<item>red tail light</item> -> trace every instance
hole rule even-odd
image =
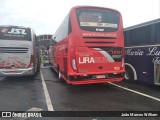
[[[28,65],[29,68],[33,67],[34,63],[34,55],[31,55],[30,62],[29,67]]]
[[[120,67],[124,68],[125,60],[125,52],[123,48],[122,53],[122,66]]]
[[[77,72],[77,70],[76,59],[75,50],[72,46],[71,50],[70,54],[71,52],[71,65],[74,71]]]

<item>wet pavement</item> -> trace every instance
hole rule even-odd
[[[84,111],[88,112],[93,111],[105,112],[132,111],[160,111],[160,101],[158,101],[160,98],[159,90],[160,92],[160,87],[137,82],[124,81],[120,82],[114,82],[114,84],[118,85],[131,90],[136,91],[157,98],[158,100],[153,99],[144,96],[124,89],[113,85],[108,83],[99,84],[79,85],[69,85],[64,81],[60,81],[57,74],[49,68],[44,66],[41,70],[42,75],[44,79],[49,95],[54,111],[63,111],[62,113],[66,111],[70,111],[74,114],[79,114],[75,112]],[[26,111],[33,108],[41,109],[43,112],[48,110],[46,101],[45,94],[40,73],[39,73],[34,77],[10,77],[6,78],[4,77],[0,77],[0,111]],[[93,117],[63,117],[45,118],[45,120],[117,120],[117,117],[97,117],[93,115]],[[27,118],[27,120],[44,120],[44,118]],[[140,117],[136,117],[136,119],[144,120],[146,118]],[[154,120],[158,118],[150,117],[146,119]],[[125,120],[130,119],[135,119],[130,117],[126,117]],[[119,120],[123,120],[124,117],[120,117]]]

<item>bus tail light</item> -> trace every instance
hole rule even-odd
[[[29,67],[28,65],[29,68],[33,67],[34,63],[34,55],[31,55],[30,62]]]
[[[122,57],[122,66],[121,66],[123,69],[124,65],[124,57]]]
[[[125,58],[124,53],[125,55],[124,50],[123,48],[122,59],[122,66],[120,67],[124,68],[125,60]]]
[[[76,60],[74,59],[72,59],[72,66],[74,70],[77,70],[76,64]]]
[[[71,49],[71,63],[73,70],[77,72],[76,57],[75,52],[75,51],[73,47]]]

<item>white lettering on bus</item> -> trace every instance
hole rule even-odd
[[[133,55],[137,56],[141,56],[144,55],[144,54],[144,51],[143,51],[139,49],[135,51],[132,50],[132,47],[131,49],[127,49],[125,52],[126,55],[135,56]],[[148,56],[160,56],[160,52],[157,47],[151,47],[149,48],[148,49],[148,53],[145,54],[147,57]],[[153,58],[152,62],[155,63],[160,64],[160,57],[153,57]]]
[[[152,61],[154,63],[160,64],[160,57],[154,57]]]
[[[107,63],[108,61],[106,57],[95,57],[94,60],[95,58],[95,63]]]
[[[10,31],[7,33],[14,34],[19,34],[26,35],[28,33],[25,33],[25,29],[18,29],[12,28],[11,31]]]
[[[93,57],[84,57],[80,58],[79,56],[79,64],[90,63],[95,63],[95,61]]]
[[[108,61],[106,57],[79,57],[79,64],[93,63],[107,63]]]
[[[157,47],[155,47],[147,49],[149,50],[149,53],[145,55],[150,56],[160,56],[160,51],[157,50]]]
[[[126,53],[124,54],[132,56],[134,55],[139,56],[141,56],[145,53],[139,49],[136,51],[132,51],[132,49],[126,49],[128,50],[124,52]]]

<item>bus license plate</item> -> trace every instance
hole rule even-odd
[[[100,79],[101,78],[105,78],[105,75],[96,75],[96,78]]]
[[[14,73],[15,75],[16,71],[12,71],[9,73]]]

